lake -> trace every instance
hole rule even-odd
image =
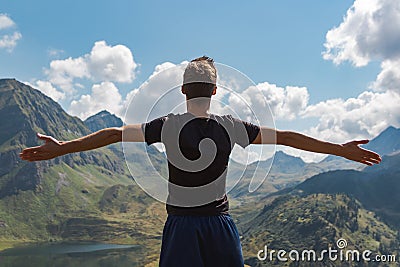
[[[134,245],[126,245],[95,243],[80,243],[57,243],[29,245],[8,249],[0,252],[0,266],[2,267],[51,266],[58,266],[66,267],[71,266],[75,267],[82,266],[89,267],[108,266],[106,267],[115,266],[121,267],[128,266],[138,266],[142,259],[143,252],[140,246]]]

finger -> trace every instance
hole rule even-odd
[[[46,156],[50,155],[50,153],[40,150],[32,150],[26,153],[20,153],[21,160],[22,159],[27,160],[34,157]]]
[[[358,145],[365,144],[369,143],[369,140],[367,139],[363,139],[365,140],[359,140],[353,141],[354,143]]]
[[[372,163],[379,164],[381,161],[377,159],[366,157],[363,159]]]
[[[37,137],[40,139],[44,141],[48,141],[51,140],[51,136],[44,135],[39,133],[37,133]]]
[[[359,162],[369,166],[370,166],[374,165],[370,162],[366,160],[359,160],[361,161],[357,161]]]
[[[49,155],[45,154],[36,154],[31,156],[26,160],[31,161],[37,161],[46,160],[50,158]]]
[[[373,165],[371,162],[366,159],[365,159],[362,157],[358,158],[355,158],[351,160],[367,165],[371,166],[372,165]]]
[[[377,154],[373,153],[365,153],[361,155],[363,156],[361,157],[365,158],[369,158],[381,161],[381,157]]]
[[[28,160],[35,154],[21,154],[20,157],[20,158],[24,160]]]
[[[40,150],[32,150],[28,152],[20,155],[23,157],[30,157],[39,155],[44,153],[46,153]]]
[[[368,154],[369,158],[376,160],[380,162],[382,161],[382,157],[381,159],[380,155],[377,154],[372,152],[371,154],[370,152],[369,156]]]
[[[33,147],[27,148],[21,151],[23,152],[20,153],[25,154],[31,153],[36,151],[40,151],[40,146],[35,146],[37,147]]]
[[[364,149],[362,149],[363,153],[363,154],[365,157],[369,157],[381,160],[381,156],[378,154],[372,151]]]

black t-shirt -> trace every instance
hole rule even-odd
[[[234,144],[238,144],[244,148],[254,141],[260,130],[259,126],[241,120],[228,115],[221,116],[212,114],[207,118],[203,117],[197,117],[188,112],[183,114],[170,114],[155,119],[149,122],[142,124],[146,144],[150,145],[157,142],[161,142],[165,145],[168,162],[169,181],[173,184],[185,187],[201,187],[213,182],[211,191],[208,188],[206,194],[211,195],[212,201],[208,201],[201,205],[171,205],[172,202],[168,202],[166,206],[168,214],[183,215],[210,215],[227,214],[229,207],[228,200],[225,191],[225,185],[229,156],[233,148]],[[174,197],[174,191],[169,188],[169,199]]]

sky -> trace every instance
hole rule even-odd
[[[267,107],[255,101],[263,97],[273,113],[276,128],[299,131],[317,138],[339,143],[361,138],[373,138],[390,125],[400,128],[400,0],[366,0],[316,1],[312,0],[248,1],[95,1],[11,1],[3,0],[0,9],[0,78],[15,78],[38,89],[56,101],[69,113],[84,119],[104,109],[123,118],[132,95],[142,96],[143,101],[137,101],[139,111],[142,103],[155,99],[164,92],[165,88],[144,91],[150,79],[162,71],[204,54],[213,58],[217,62],[232,67],[247,76],[257,86],[255,90],[242,90],[237,93],[260,115]],[[291,154],[300,156],[307,161],[316,161],[322,159],[321,155],[308,153],[286,148],[279,148]],[[240,113],[241,104],[226,96],[227,104]]]

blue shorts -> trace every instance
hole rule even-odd
[[[244,265],[241,246],[238,231],[232,219],[229,215],[204,216],[195,216],[169,215],[164,227],[163,234],[160,261],[160,267],[211,267],[216,266],[221,267],[225,266],[230,267],[243,267]]]

